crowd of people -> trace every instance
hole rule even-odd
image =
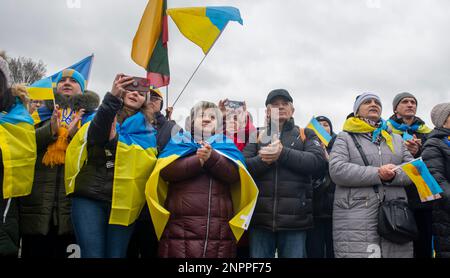
[[[25,86],[11,83],[8,63],[0,56],[0,215],[0,256],[27,258],[68,258],[68,246],[79,246],[81,258],[275,258],[413,258],[450,257],[450,102],[439,103],[431,110],[432,130],[416,114],[419,102],[412,93],[400,93],[393,98],[393,114],[387,121],[381,117],[383,105],[378,94],[366,93],[358,95],[340,133],[335,134],[331,120],[325,116],[315,117],[332,139],[326,144],[320,140],[314,130],[298,126],[294,120],[294,101],[290,93],[283,89],[274,89],[267,95],[265,125],[257,128],[244,102],[221,101],[217,104],[203,100],[193,106],[182,128],[170,118],[171,110],[163,115],[163,98],[160,90],[132,91],[128,89],[134,78],[119,73],[102,101],[95,92],[86,90],[84,77],[74,69],[63,70],[57,78],[54,101],[29,100]],[[381,237],[377,229],[380,200],[405,200],[413,212],[418,231],[418,237],[403,244]],[[236,200],[231,188],[244,187],[244,173],[250,174],[259,191],[248,229],[242,237],[238,237],[229,222],[236,213]],[[413,182],[398,166],[421,157],[443,190],[440,199],[422,203]],[[158,187],[157,196],[164,200],[162,205],[170,214],[162,229],[157,216],[149,207],[159,207],[146,195],[149,183],[156,174],[156,182],[161,181],[168,187]]]

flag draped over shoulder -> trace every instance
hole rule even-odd
[[[72,65],[54,74],[50,77],[52,81],[52,86],[56,88],[56,81],[58,76],[60,72],[66,69],[73,69],[77,71],[82,75],[85,80],[84,88],[85,87],[86,88],[88,83],[91,69],[94,57],[94,54],[91,55]]]
[[[116,131],[119,135],[115,158],[112,203],[109,224],[114,224],[127,226],[133,223],[138,217],[145,203],[145,185],[156,163],[157,150],[156,145],[156,130],[146,123],[143,113],[139,112],[128,118],[120,125],[116,124]],[[90,121],[82,126],[80,130],[75,135],[66,151],[65,170],[65,180],[66,194],[68,195],[74,192],[76,178],[87,158],[87,133],[90,123]]]
[[[167,86],[170,81],[170,74],[168,58],[168,50],[167,46],[168,38],[168,31],[166,10],[167,4],[167,0],[149,0],[141,20],[133,41],[131,56],[133,60],[147,71],[147,78],[153,87],[157,88]]]
[[[34,176],[36,157],[36,147],[35,130],[33,125],[33,121],[24,105],[17,99],[15,104],[9,112],[4,112],[0,113],[0,146],[4,170],[3,183],[3,198],[5,199],[29,195],[31,192]]]
[[[54,96],[53,89],[52,81],[51,77],[47,77],[47,78],[42,79],[35,82],[29,86],[27,87],[27,91],[30,98],[30,99],[43,100],[51,100],[55,98]]]
[[[229,21],[238,21],[242,26],[243,22],[239,10],[233,7],[190,7],[188,8],[175,8],[167,10],[167,14],[170,15],[180,31],[185,37],[197,45],[200,46],[205,54],[209,52],[209,51],[224,29]]]
[[[147,182],[145,190],[147,201],[157,237],[160,239],[170,216],[170,212],[165,209],[164,206],[168,191],[168,184],[164,181],[160,175],[160,171],[179,158],[184,157],[195,152],[202,146],[194,142],[189,133],[179,133],[170,140],[168,144],[159,156],[155,168]],[[229,222],[232,231],[236,239],[239,240],[244,232],[248,227],[255,207],[258,194],[258,190],[254,181],[246,169],[244,159],[242,155],[231,140],[222,135],[216,135],[209,138],[207,141],[218,153],[226,157],[235,163],[239,167],[240,181],[230,187],[233,204],[234,216]]]
[[[316,134],[322,142],[324,145],[328,147],[328,145],[332,138],[331,136],[323,127],[317,120],[317,119],[313,117],[307,126],[307,128],[312,129]]]
[[[419,194],[421,201],[424,202],[434,200],[442,197],[438,194],[443,192],[442,188],[439,185],[429,171],[426,165],[421,158],[419,158],[404,164],[401,167],[415,185]]]

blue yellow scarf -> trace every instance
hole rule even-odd
[[[393,144],[393,139],[391,135],[387,130],[388,130],[387,124],[385,120],[380,119],[380,127],[376,128],[370,125],[362,119],[355,117],[349,117],[344,124],[343,130],[347,132],[354,133],[372,133],[372,142],[376,142],[379,136],[385,139],[388,146],[392,153],[395,152]]]
[[[417,133],[426,134],[430,133],[432,130],[425,125],[424,124],[420,125],[416,123],[410,126],[404,123],[400,124],[394,120],[389,118],[388,123],[392,127],[392,131],[396,134],[402,135],[402,136],[405,141],[413,139],[413,136],[410,134],[417,132]]]
[[[160,176],[160,171],[179,158],[184,157],[196,152],[202,146],[193,140],[189,133],[177,133],[169,142],[159,156],[156,166],[147,183],[145,192],[151,216],[158,239],[160,239],[171,214],[164,206],[168,191],[168,185]],[[230,227],[237,241],[239,240],[244,232],[248,227],[255,207],[258,194],[258,190],[254,181],[246,169],[244,159],[241,153],[230,139],[221,134],[210,137],[206,140],[211,146],[215,150],[235,163],[239,167],[240,181],[230,187],[234,211],[234,216],[229,222]]]

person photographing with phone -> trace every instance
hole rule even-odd
[[[145,203],[144,191],[146,182],[151,173],[156,162],[157,151],[156,138],[156,130],[153,125],[154,121],[154,105],[149,105],[150,92],[148,88],[131,87],[133,91],[127,89],[134,81],[133,77],[118,74],[115,79],[111,91],[106,94],[97,112],[90,123],[84,125],[69,146],[66,161],[75,161],[85,153],[84,160],[80,165],[66,167],[66,191],[72,198],[72,219],[76,237],[81,249],[81,258],[121,258],[126,256],[128,245],[135,223]]]

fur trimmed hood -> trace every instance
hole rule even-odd
[[[58,93],[55,92],[55,102],[62,108],[67,108],[69,107],[74,110],[85,109],[87,113],[92,112],[96,110],[100,103],[100,98],[98,94],[92,91],[87,90],[82,94],[73,96],[69,96]],[[53,111],[54,108],[53,101],[46,100],[45,103],[48,108]]]

